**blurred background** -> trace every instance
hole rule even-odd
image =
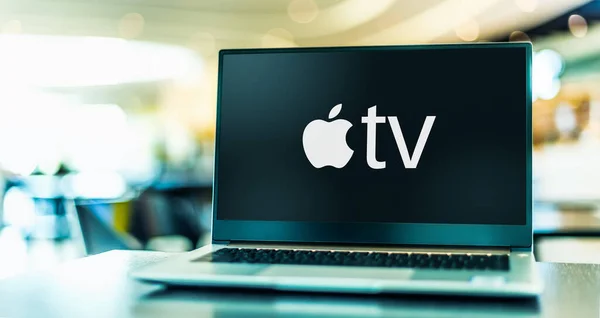
[[[49,268],[67,260],[114,249],[139,249],[177,252],[194,249],[209,241],[218,49],[227,48],[362,45],[498,41],[532,41],[534,49],[533,79],[534,99],[535,239],[538,261],[600,263],[600,49],[600,1],[578,0],[237,0],[0,0],[0,256],[0,279],[28,270]]]

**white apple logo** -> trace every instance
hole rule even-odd
[[[322,120],[315,120],[311,122],[305,127],[302,140],[305,153],[310,163],[316,168],[321,168],[325,166],[332,166],[336,168],[342,168],[348,163],[353,154],[353,150],[346,144],[346,135],[352,124],[346,120],[339,119],[329,122]],[[343,104],[338,104],[331,109],[328,118],[331,120],[339,114]]]

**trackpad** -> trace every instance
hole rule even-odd
[[[193,270],[195,274],[227,275],[244,275],[242,276],[256,275],[262,270],[269,267],[268,265],[245,264],[243,265],[238,264],[218,263],[201,263],[199,264],[194,264]]]
[[[258,274],[261,276],[278,277],[290,277],[343,278],[366,279],[382,279],[407,280],[411,278],[414,272],[412,269],[399,269],[358,267],[332,266],[308,266],[286,265],[273,265]]]

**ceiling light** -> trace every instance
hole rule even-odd
[[[0,35],[0,86],[20,85],[44,87],[69,87],[114,85],[127,83],[146,82],[183,78],[192,74],[201,72],[202,63],[195,53],[188,49],[176,46],[126,40],[117,38],[20,35]]]

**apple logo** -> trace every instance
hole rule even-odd
[[[352,125],[348,120],[339,119],[329,122],[322,120],[316,120],[312,121],[305,127],[302,138],[304,151],[310,163],[316,168],[321,168],[325,166],[332,166],[336,168],[342,168],[348,163],[353,154],[353,150],[346,144],[346,135]],[[331,109],[328,117],[330,120],[334,118],[341,112],[342,104],[338,104]]]

